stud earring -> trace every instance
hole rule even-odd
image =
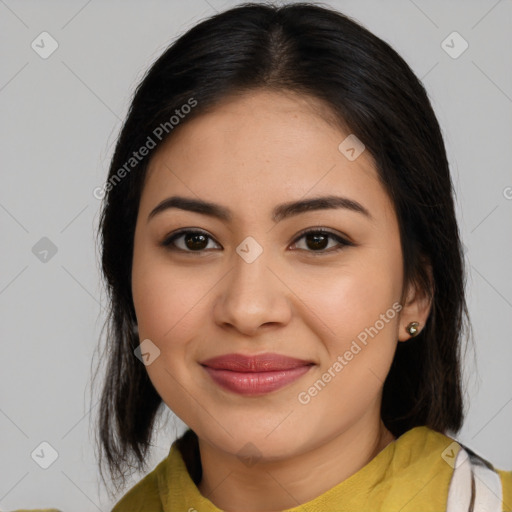
[[[417,322],[412,322],[408,324],[406,328],[407,331],[411,336],[412,337],[416,336],[419,332],[418,326],[419,328],[419,323]]]

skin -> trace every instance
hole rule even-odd
[[[254,512],[288,509],[314,499],[358,471],[395,439],[380,418],[383,385],[393,359],[397,343],[411,338],[404,327],[413,320],[425,325],[431,306],[422,292],[404,284],[402,256],[397,218],[391,201],[378,178],[375,163],[367,150],[351,162],[337,148],[348,134],[324,120],[322,105],[310,97],[260,90],[227,100],[213,110],[178,127],[171,137],[151,158],[140,204],[135,233],[132,275],[132,289],[141,340],[150,339],[161,353],[146,369],[151,381],[167,406],[198,434],[203,474],[198,490],[222,510]],[[243,396],[220,388],[198,363],[208,358],[232,352],[254,355],[270,351],[315,362],[310,372],[283,388],[261,396]],[[396,303],[402,303],[402,311],[382,327],[323,389],[305,405],[296,398],[317,381],[367,326],[372,326]],[[310,211],[275,223],[271,218],[272,208],[284,202],[333,194],[341,195],[363,204],[373,219],[348,209]],[[233,221],[226,222],[198,213],[170,208],[147,220],[152,209],[172,194],[219,203],[233,211]],[[200,252],[194,251],[194,241],[178,238],[174,251],[159,244],[182,228],[196,228],[208,234]],[[301,230],[320,226],[354,242],[334,252],[329,249],[339,247],[337,240],[327,237],[319,249],[310,238],[297,236]],[[256,260],[248,264],[235,250],[247,236],[253,237],[264,250]],[[254,465],[248,465],[236,454],[250,441],[260,457]]]

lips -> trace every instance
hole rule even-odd
[[[226,390],[244,395],[261,395],[281,388],[296,380],[309,371],[314,364],[313,362],[277,354],[266,353],[255,356],[247,356],[240,354],[229,354],[208,359],[200,363],[214,382]]]
[[[278,354],[268,353],[255,356],[246,356],[242,354],[233,353],[220,356],[205,360],[201,364],[217,370],[227,370],[239,372],[261,372],[289,370],[295,368],[314,364],[313,362],[305,360],[290,357]]]

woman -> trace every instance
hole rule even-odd
[[[208,18],[179,38],[152,66],[137,89],[111,163],[100,224],[103,269],[110,296],[108,362],[99,420],[100,448],[114,482],[123,482],[129,465],[144,466],[156,418],[166,405],[190,428],[172,445],[168,456],[116,504],[114,512],[132,511],[425,510],[509,509],[512,503],[512,472],[498,470],[452,438],[464,421],[460,366],[462,340],[468,326],[461,244],[454,210],[452,185],[441,131],[424,88],[401,57],[384,42],[347,17],[330,9],[308,4],[271,5],[245,4]]]

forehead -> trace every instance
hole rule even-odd
[[[365,150],[352,162],[340,151],[339,146],[350,134],[336,119],[327,106],[315,98],[286,92],[257,91],[226,99],[208,112],[183,123],[157,151],[150,161],[143,195],[151,195],[156,200],[177,191],[195,195],[205,199],[225,198],[227,202],[256,202],[267,198],[272,203],[296,199],[307,194],[315,195],[336,192],[353,195],[371,202],[390,202],[380,182],[373,157]]]

